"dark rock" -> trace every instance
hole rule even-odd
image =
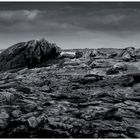
[[[44,138],[69,138],[72,136],[66,131],[64,131],[60,129],[53,129],[47,126],[46,126],[40,131],[39,136],[39,137]]]
[[[17,90],[24,93],[29,93],[27,94],[31,93],[31,89],[25,86],[21,85],[17,85]]]
[[[0,129],[4,129],[8,126],[9,120],[10,117],[5,109],[1,109],[0,112]]]
[[[134,83],[140,83],[140,73],[131,73],[126,75],[129,77],[133,77],[134,81]]]
[[[106,72],[107,75],[118,74],[119,72],[119,70],[115,68],[109,68]]]
[[[93,106],[89,106],[84,110],[83,111],[81,117],[82,118],[88,121],[90,121],[98,119],[102,119],[106,117],[106,115],[110,115],[108,114],[110,110],[110,108],[102,107]]]
[[[120,85],[125,86],[132,86],[135,82],[134,77],[133,76],[125,75],[127,76],[122,76],[122,78],[120,78]],[[118,80],[118,82],[119,82],[119,81]]]
[[[34,129],[37,128],[38,124],[38,122],[36,118],[36,117],[33,116],[29,118],[28,121],[30,127]]]
[[[126,71],[128,68],[126,64],[122,63],[116,63],[113,67],[109,68],[106,72],[107,75],[117,74],[121,71]]]
[[[129,138],[129,137],[122,133],[118,132],[119,133],[115,132],[110,132],[106,134],[105,133],[104,138]]]
[[[29,130],[26,125],[20,125],[18,126],[12,130],[11,131],[9,134],[9,137],[14,138],[29,138],[29,134],[30,134]]]
[[[92,50],[94,51],[91,51],[89,56],[92,57],[94,57],[100,54],[99,53],[97,50]]]
[[[133,125],[128,127],[127,129],[128,135],[132,138],[140,138],[140,132],[139,134],[140,130],[140,124],[133,124]]]
[[[93,61],[92,64],[91,62],[89,66],[92,68],[106,68],[110,67],[110,64],[108,62],[104,61]]]
[[[103,79],[103,76],[92,74],[87,74],[89,75],[85,75],[84,77],[76,78],[78,79],[73,79],[73,81],[78,82],[81,84],[87,84],[94,83],[95,82]]]
[[[123,49],[121,53],[119,54],[119,58],[120,57],[125,61],[136,60],[134,59],[140,58],[140,51],[135,49],[134,47],[128,47],[124,49]]]
[[[60,48],[55,45],[50,43],[44,39],[40,39],[42,40],[33,40],[26,42],[19,43],[10,47],[2,52],[0,55],[0,65],[1,71],[10,69],[26,67],[32,68],[30,67],[36,67],[43,63],[43,62],[47,62],[47,60],[53,59],[57,57],[60,53]]]
[[[49,86],[45,85],[43,87],[42,85],[41,91],[46,92],[50,92],[51,90],[51,88]]]
[[[77,50],[75,54],[75,58],[77,58],[77,59],[82,57],[83,56],[83,52],[78,50]]]
[[[111,52],[113,53],[109,54],[108,58],[114,58],[119,54],[116,52]]]
[[[113,68],[118,70],[121,71],[126,71],[128,69],[126,64],[122,63],[116,63],[113,67]]]
[[[89,51],[84,50],[84,57],[75,59],[64,58],[59,60],[64,62],[61,66],[57,65],[52,65],[45,67],[30,69],[27,68],[17,72],[16,71],[10,72],[12,71],[1,72],[0,77],[0,137],[9,138],[139,138],[140,126],[139,127],[140,109],[140,79],[139,62],[127,63],[116,57],[109,59],[107,56],[105,60],[100,53],[104,53],[108,56],[108,50],[112,52],[109,48],[105,53],[104,49],[99,50],[100,54],[95,57],[88,57],[91,50]],[[111,68],[119,71],[118,74],[109,76],[104,72]],[[112,49],[118,53],[122,50],[120,49]],[[137,71],[133,67],[137,66]],[[83,66],[88,64],[88,67]],[[92,68],[90,64],[94,65]]]
[[[11,104],[15,102],[15,98],[14,94],[13,94],[9,92],[0,92],[0,104]]]
[[[21,107],[23,110],[24,111],[28,112],[32,112],[37,106],[37,105],[34,101],[28,100],[24,100],[22,101],[23,103]]]
[[[17,118],[21,116],[22,114],[23,113],[19,110],[15,110],[12,112],[12,116],[15,118]]]

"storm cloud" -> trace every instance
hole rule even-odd
[[[5,48],[12,44],[17,42],[26,40],[39,38],[44,37],[58,44],[63,48],[73,48],[94,47],[125,47],[129,45],[134,45],[134,47],[139,47],[140,27],[140,3],[138,2],[91,2],[1,2],[0,5],[0,48]]]

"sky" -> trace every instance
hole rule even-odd
[[[30,40],[44,38],[50,42],[55,43],[60,47],[64,49],[77,48],[123,48],[131,46],[138,48],[140,47],[140,2],[0,2],[0,49],[4,49],[17,43]]]

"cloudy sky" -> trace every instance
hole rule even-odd
[[[97,48],[101,47],[116,48],[122,48],[132,46],[139,48],[140,46],[140,2],[111,2],[113,3],[107,2],[29,2],[0,2],[0,49],[8,47],[18,42],[34,39],[46,38],[48,41],[53,42],[62,48]]]

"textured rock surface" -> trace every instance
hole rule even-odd
[[[63,59],[56,64],[45,67],[29,69],[27,68],[14,72],[7,71],[0,73],[0,137],[13,138],[139,138],[140,124],[139,120],[140,116],[140,65],[138,65],[139,61],[131,63],[119,59],[121,58],[108,58],[104,59],[102,55],[101,58],[93,59],[89,57],[85,58],[85,57],[74,59]],[[106,75],[106,72],[111,68],[117,69],[119,72],[112,75]]]
[[[47,61],[48,60],[55,58],[60,54],[60,48],[55,45],[50,43],[44,39],[40,39],[42,40],[33,40],[26,42],[19,43],[10,47],[2,52],[0,55],[0,70],[5,70],[17,68],[26,67],[32,68],[30,67],[35,67],[42,64],[42,63]]]
[[[139,60],[140,56],[140,50],[138,49],[133,48],[135,47],[128,47],[124,49],[123,49],[121,53],[119,54],[120,58],[121,56],[124,61],[129,61],[133,60],[133,61],[137,59],[138,58]]]

